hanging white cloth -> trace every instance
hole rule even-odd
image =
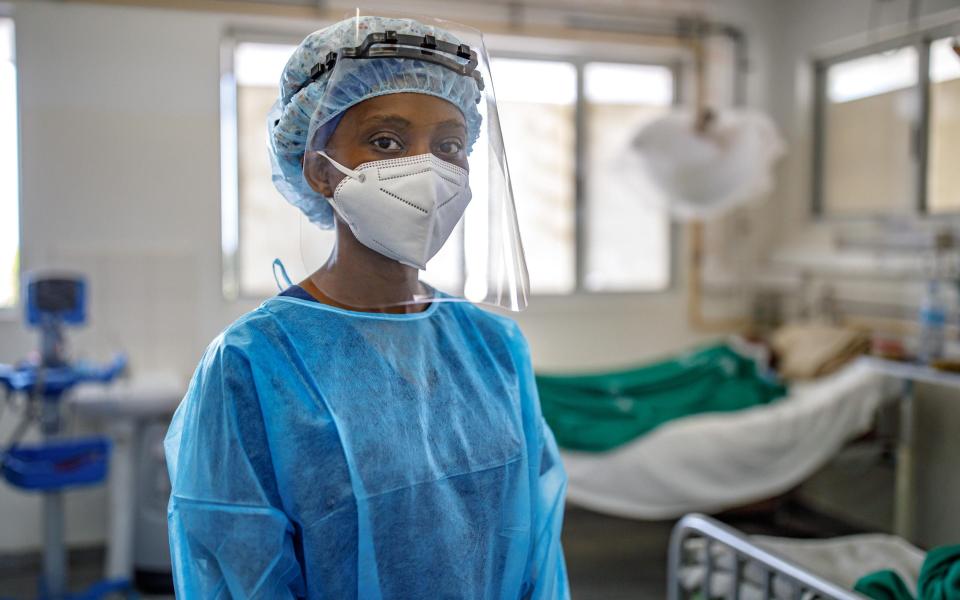
[[[675,111],[645,124],[633,135],[629,146],[622,154],[621,165],[631,190],[641,190],[639,200],[651,202],[678,220],[708,219],[734,207],[763,196],[773,188],[773,165],[784,153],[784,144],[772,120],[766,114],[749,110],[730,110],[713,113],[705,127],[698,127],[696,115],[689,111]]]

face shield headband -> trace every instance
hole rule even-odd
[[[315,64],[311,69],[310,77],[296,91],[298,92],[309,85],[319,80],[333,69],[339,59],[407,58],[432,63],[474,80],[479,90],[475,101],[479,104],[481,100],[480,92],[484,91],[484,81],[478,69],[478,54],[466,44],[455,44],[438,39],[428,34],[423,36],[398,33],[389,29],[389,31],[370,33],[360,46],[343,48],[338,52],[329,52],[322,62]]]

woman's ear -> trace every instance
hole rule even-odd
[[[334,173],[340,174],[332,169],[328,160],[316,152],[309,151],[305,153],[302,165],[304,176],[311,188],[318,193],[328,198],[333,197],[333,190],[335,186],[331,179]]]

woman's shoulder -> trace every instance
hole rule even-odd
[[[279,336],[284,334],[274,315],[261,306],[238,317],[209,342],[199,366],[202,368],[225,362],[232,363],[249,361],[258,350],[275,345]]]
[[[456,312],[459,320],[469,325],[474,329],[488,342],[496,342],[501,343],[510,348],[515,352],[518,351],[525,355],[529,353],[527,342],[518,324],[512,319],[506,316],[498,314],[489,309],[467,302],[452,302],[447,309]]]
[[[315,301],[308,302],[292,295],[279,295],[268,298],[256,308],[240,316],[223,330],[216,340],[225,345],[240,348],[247,347],[256,342],[276,342],[279,336],[287,336],[292,323],[311,323],[328,315],[323,310],[305,310],[304,305],[316,305]]]
[[[211,346],[215,346],[225,349],[229,348],[243,350],[265,335],[274,327],[272,315],[264,310],[261,306],[242,315],[226,326],[216,338],[211,342]]]
[[[185,400],[191,400],[198,407],[205,406],[207,410],[218,410],[210,407],[222,406],[224,410],[259,410],[261,386],[269,374],[277,373],[285,364],[281,354],[277,349],[283,345],[283,332],[275,317],[263,309],[262,306],[240,316],[225,328],[209,343],[202,356],[193,375]]]

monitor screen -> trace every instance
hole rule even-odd
[[[65,276],[32,278],[27,285],[27,312],[28,322],[33,325],[38,325],[47,317],[52,316],[69,324],[79,324],[85,321],[85,283],[82,278]]]

